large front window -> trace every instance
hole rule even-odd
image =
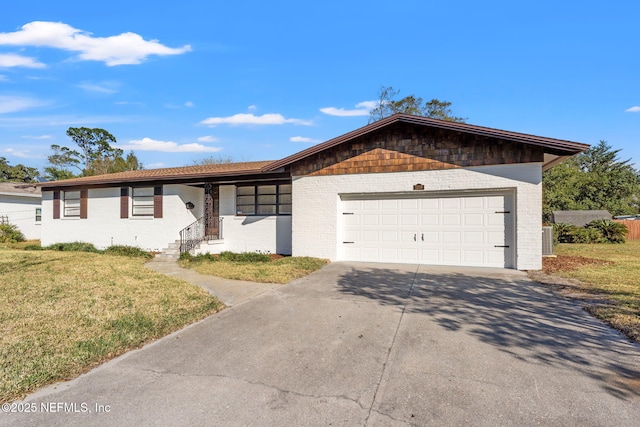
[[[287,215],[291,214],[291,203],[292,199],[291,192],[292,184],[268,184],[264,185],[249,185],[237,186],[237,191],[236,206],[238,215]]]
[[[64,217],[80,217],[80,202],[81,196],[80,191],[64,191]]]
[[[147,187],[135,188],[135,186],[132,190],[132,216],[154,216],[154,187]]]

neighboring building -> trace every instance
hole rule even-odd
[[[606,210],[567,210],[563,211],[552,211],[552,223],[563,223],[573,225],[579,227],[583,227],[593,220],[602,220],[600,219],[611,220],[613,216]]]
[[[10,182],[0,182],[0,223],[7,222],[17,226],[27,239],[32,240],[40,239],[41,223],[41,189],[34,184],[30,184]]]
[[[393,262],[537,269],[541,267],[542,170],[589,147],[585,144],[415,116],[396,114],[278,161],[250,162],[124,172],[41,184],[43,192],[43,246],[57,242],[86,241],[102,248],[113,244],[133,245],[158,252],[183,236],[183,246],[203,239],[196,251],[259,251],[353,261]]]

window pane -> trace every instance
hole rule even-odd
[[[276,203],[276,195],[261,195],[259,196],[258,197],[258,204],[262,205],[267,204],[271,204],[275,205]]]
[[[274,205],[259,205],[258,208],[258,214],[268,215],[272,215],[276,214],[276,206]]]
[[[292,202],[292,198],[291,194],[280,194],[279,199],[280,204],[291,204]]]
[[[65,201],[70,200],[75,200],[75,199],[79,200],[80,198],[80,191],[65,191],[64,193],[64,197]]]
[[[276,185],[262,185],[258,187],[258,194],[276,194]]]
[[[243,195],[251,195],[255,194],[255,187],[253,186],[244,186],[242,187],[237,187],[237,194],[238,196]]]
[[[153,204],[151,205],[133,206],[133,210],[132,212],[134,216],[152,216],[154,213],[154,208]]]
[[[237,204],[240,205],[247,205],[251,204],[252,205],[254,204],[255,196],[238,196],[237,199]]]
[[[254,214],[255,212],[255,207],[252,203],[252,205],[238,205],[237,208],[237,214],[240,215]]]
[[[153,187],[146,187],[142,188],[133,188],[133,190],[132,194],[134,198],[136,197],[145,196],[149,196],[153,197],[154,193],[154,191]]]
[[[137,216],[154,216],[154,187],[139,187],[132,189],[132,215]]]
[[[283,184],[279,186],[279,193],[282,194],[291,194],[292,189],[292,185],[290,184]]]
[[[279,206],[279,213],[282,214],[291,214],[291,205],[289,204],[282,204],[280,205]]]

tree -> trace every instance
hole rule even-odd
[[[615,150],[605,141],[601,141],[588,150],[559,164],[543,173],[543,221],[550,221],[552,212],[556,210],[581,210],[586,209],[607,210],[613,215],[628,215],[640,213],[640,173],[634,169],[629,160],[623,161],[618,160],[618,154],[621,150]]]
[[[54,153],[47,158],[51,166],[45,168],[45,178],[52,180],[68,179],[77,176],[72,172],[71,168],[76,168],[81,174],[83,170],[80,166],[80,152],[54,144],[50,147]]]
[[[21,164],[19,164],[12,166],[8,163],[5,157],[0,157],[0,182],[17,182],[28,183],[37,182],[36,178],[38,177],[39,173],[37,168],[28,167]]]
[[[116,138],[104,129],[96,128],[85,128],[87,127],[76,128],[70,127],[66,133],[78,146],[81,151],[78,156],[79,160],[83,163],[85,174],[90,171],[95,161],[102,162],[106,159],[121,156],[123,152],[121,149],[112,147],[111,144],[116,142]],[[102,173],[106,173],[101,170]]]
[[[377,105],[370,113],[369,123],[371,123],[394,114],[399,113],[422,116],[455,122],[466,122],[465,118],[453,116],[450,106],[451,102],[445,101],[441,101],[435,98],[423,103],[423,99],[414,95],[409,95],[396,101],[395,97],[401,92],[390,87],[383,87],[380,88]]]
[[[51,166],[45,168],[46,178],[53,180],[67,179],[77,176],[74,172],[75,168],[79,176],[87,176],[143,169],[143,166],[132,151],[124,159],[123,150],[111,146],[112,143],[116,143],[116,138],[104,129],[96,128],[76,128],[70,127],[66,133],[76,144],[80,150],[76,150],[57,145],[50,145],[54,153],[47,157]]]
[[[220,155],[212,155],[212,156],[205,158],[193,161],[193,166],[200,165],[225,164],[234,163],[233,157],[229,156],[224,157]]]

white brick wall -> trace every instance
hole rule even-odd
[[[28,240],[35,240],[40,239],[41,223],[36,221],[36,208],[41,207],[41,197],[9,195],[0,195],[0,216],[7,216],[10,224],[16,225]]]
[[[46,246],[54,243],[79,241],[91,243],[101,249],[113,245],[129,245],[152,251],[159,251],[179,238],[179,232],[204,214],[204,189],[183,185],[164,185],[163,190],[163,218],[139,217],[120,218],[120,187],[93,189],[88,190],[87,219],[67,218],[53,219],[53,191],[43,191],[43,222],[42,245]],[[220,186],[220,212],[223,219],[223,241],[201,246],[201,252],[211,252],[215,253],[225,250],[237,252],[258,251],[285,254],[291,254],[291,216],[235,216],[235,185]],[[190,201],[196,206],[193,210],[186,209],[185,204]]]
[[[293,184],[292,246],[294,256],[313,256],[335,260],[339,259],[338,247],[340,216],[340,194],[351,193],[379,193],[412,192],[413,185],[419,183],[425,185],[425,191],[458,191],[500,189],[515,191],[516,217],[516,268],[520,270],[541,268],[541,252],[542,172],[540,162],[526,164],[504,165],[433,171],[305,177],[294,177]]]
[[[98,248],[104,248],[113,245],[129,245],[152,251],[159,251],[175,240],[179,239],[179,231],[197,219],[203,212],[204,193],[202,189],[183,185],[164,185],[163,190],[163,218],[139,217],[120,218],[120,187],[93,189],[88,190],[87,219],[71,218],[64,218],[61,205],[61,219],[53,219],[53,191],[43,191],[42,234],[42,245],[46,246],[55,243],[80,241],[94,244]],[[193,210],[186,209],[185,204],[188,200],[196,204]],[[130,200],[128,209],[132,209]]]

